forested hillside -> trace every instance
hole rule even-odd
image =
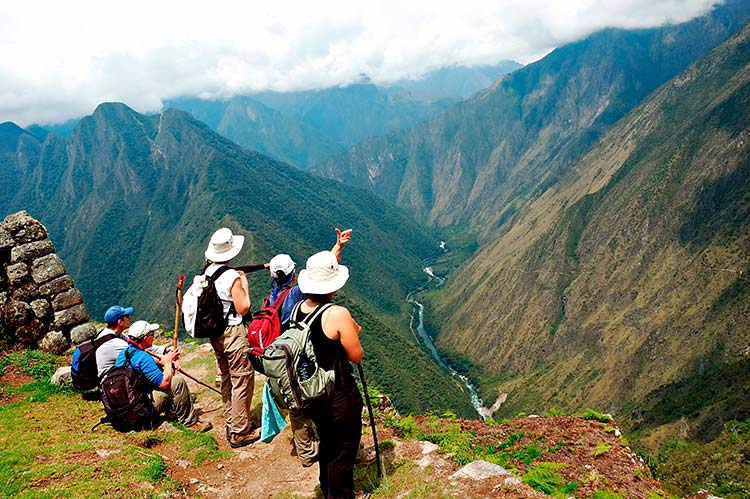
[[[223,225],[247,236],[245,246],[236,264],[267,262],[276,252],[290,253],[301,269],[308,255],[331,246],[335,240],[334,227],[354,227],[354,239],[343,254],[352,276],[340,299],[352,307],[364,328],[363,339],[367,361],[377,365],[373,381],[394,395],[403,410],[419,411],[455,407],[463,414],[472,415],[467,397],[418,347],[409,330],[405,293],[423,281],[420,259],[437,250],[437,241],[397,209],[378,200],[372,194],[304,174],[293,167],[239,147],[183,112],[173,111],[146,117],[121,104],[103,104],[90,116],[82,119],[69,138],[49,134],[43,141],[12,124],[3,124],[0,139],[0,164],[5,182],[0,188],[0,213],[25,209],[44,224],[95,319],[112,303],[134,304],[137,317],[170,323],[174,316],[174,292],[179,272],[191,277],[200,269],[209,236]],[[252,279],[255,309],[269,286],[267,273]]]

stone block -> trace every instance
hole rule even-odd
[[[6,303],[9,297],[7,292],[0,292],[0,307]]]
[[[32,282],[28,282],[12,290],[11,294],[11,298],[16,300],[23,301],[29,303],[41,297],[41,294],[37,285]]]
[[[23,263],[17,263],[15,264],[9,265],[6,269],[8,280],[11,286],[19,286],[28,279],[29,275],[29,268],[27,264]]]
[[[54,313],[53,329],[69,330],[76,326],[89,321],[89,314],[85,304],[80,304],[70,308],[60,311]]]
[[[43,323],[39,319],[34,319],[16,328],[15,334],[18,339],[24,346],[33,347],[45,336],[46,329]]]
[[[60,311],[74,306],[79,304],[83,302],[82,295],[77,289],[74,288],[59,294],[55,296],[52,302],[52,306],[55,311]]]
[[[14,236],[16,243],[29,243],[33,241],[37,241],[46,240],[48,236],[46,229],[40,222],[35,220],[22,228]]]
[[[12,235],[24,227],[36,221],[25,211],[20,211],[18,212],[7,216],[2,223],[5,229],[9,231]]]
[[[49,298],[53,296],[73,288],[74,284],[73,280],[67,274],[46,283],[40,286],[40,291],[41,295]]]
[[[53,354],[61,354],[67,350],[69,346],[68,342],[62,332],[58,331],[52,331],[47,333],[39,343],[40,349]]]
[[[476,460],[464,466],[450,476],[450,480],[455,480],[460,478],[464,478],[474,480],[483,480],[483,479],[495,476],[510,475],[509,472],[499,465],[482,460]]]
[[[60,386],[68,385],[72,384],[71,370],[71,366],[60,366],[56,371],[50,379],[50,383]]]
[[[44,320],[51,316],[52,308],[50,304],[47,300],[42,299],[38,299],[31,302],[30,305],[34,314],[37,319]]]
[[[36,259],[31,266],[31,272],[33,280],[38,284],[42,284],[52,280],[65,274],[66,271],[63,263],[55,253]]]
[[[29,304],[21,301],[13,300],[8,300],[0,309],[0,319],[7,324],[17,327],[22,325],[32,320],[33,312]]]
[[[53,252],[54,248],[51,241],[48,239],[43,239],[45,240],[36,241],[16,246],[11,250],[11,263],[24,262],[31,262],[37,258],[47,255]]]
[[[15,243],[8,230],[0,226],[0,250],[8,250],[13,247]]]
[[[71,329],[70,334],[70,339],[72,344],[77,345],[85,341],[93,338],[97,335],[97,331],[93,323],[90,322],[77,326]]]

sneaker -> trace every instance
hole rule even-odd
[[[230,447],[235,448],[243,447],[254,443],[260,439],[260,428],[258,428],[253,431],[241,435],[235,434],[231,434],[229,438],[229,443]]]
[[[189,430],[201,433],[209,432],[213,427],[211,422],[204,422],[198,421],[192,425],[187,427]]]

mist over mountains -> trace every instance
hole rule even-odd
[[[416,86],[384,91],[368,82],[324,91],[244,96],[225,102],[185,99],[169,103],[193,114],[170,110],[154,116],[143,116],[120,104],[103,104],[66,138],[31,126],[27,131],[11,123],[0,124],[0,208],[4,213],[23,208],[44,222],[92,311],[115,299],[132,302],[146,314],[164,314],[170,309],[174,274],[199,266],[206,239],[213,229],[224,224],[248,234],[246,258],[261,260],[279,251],[290,252],[300,266],[309,253],[332,245],[332,227],[355,227],[355,242],[345,250],[354,275],[342,299],[378,334],[364,338],[368,361],[379,373],[377,381],[407,411],[453,407],[461,414],[471,414],[465,395],[429,360],[405,327],[407,293],[424,284],[423,261],[438,256],[437,243],[443,237],[451,250],[468,252],[465,262],[443,266],[452,271],[445,286],[424,296],[430,330],[443,354],[478,385],[487,405],[503,397],[496,418],[559,407],[571,412],[589,406],[610,412],[654,450],[671,434],[708,442],[727,420],[750,418],[750,134],[750,1],[731,0],[692,22],[653,29],[601,31],[502,77],[463,101],[460,94],[437,101]],[[258,279],[253,286],[258,297],[267,284]],[[481,81],[461,72],[457,81]]]

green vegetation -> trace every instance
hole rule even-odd
[[[562,498],[568,497],[576,491],[578,484],[575,482],[566,482],[564,478],[558,471],[568,465],[560,463],[542,462],[530,469],[522,476],[522,481],[536,490],[555,497]]]
[[[143,432],[136,434],[122,434],[105,425],[98,427],[92,434],[91,429],[103,414],[100,402],[83,399],[80,394],[68,388],[52,385],[47,381],[59,362],[58,358],[36,351],[21,351],[8,354],[0,358],[0,365],[4,373],[21,369],[37,381],[16,386],[0,384],[0,456],[0,497],[122,497],[182,493],[183,486],[167,477],[168,462],[156,449],[163,444],[181,449],[181,458],[196,465],[225,457],[228,453],[219,451],[213,435],[190,432]],[[145,490],[133,479],[135,475],[151,485]]]
[[[581,416],[581,418],[589,420],[593,420],[605,423],[612,421],[612,416],[608,414],[601,413],[590,408],[586,408]]]
[[[615,492],[607,490],[597,490],[594,494],[593,499],[627,499],[620,495]]]
[[[719,437],[709,443],[681,440],[671,440],[662,445],[654,460],[656,475],[667,490],[682,496],[703,489],[726,499],[737,499],[750,497],[750,441],[750,420],[725,423]]]
[[[598,443],[593,452],[593,456],[596,457],[600,456],[604,454],[605,454],[611,450],[612,446],[607,444],[603,442],[599,443],[599,445]]]

